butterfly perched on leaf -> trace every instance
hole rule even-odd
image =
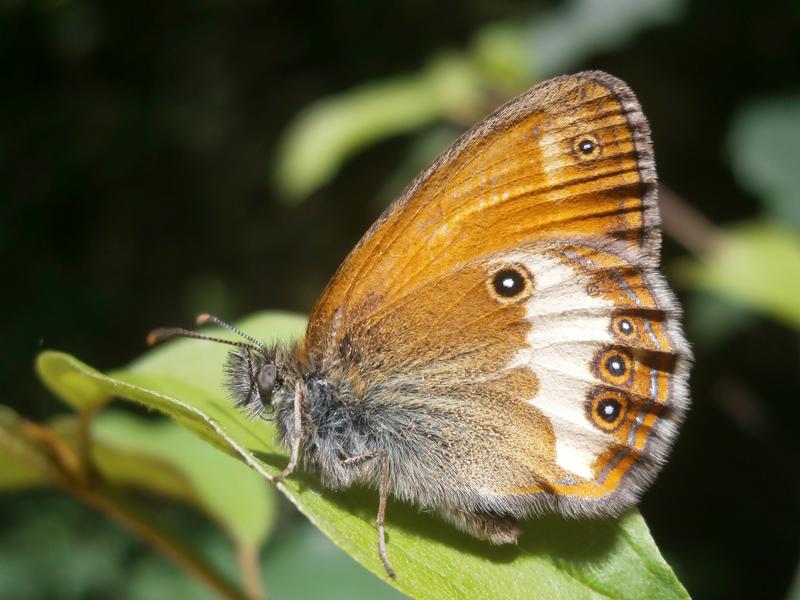
[[[549,79],[504,105],[466,133],[418,176],[368,231],[338,269],[312,311],[305,336],[294,345],[270,348],[212,316],[202,317],[241,333],[226,367],[231,394],[243,409],[275,421],[281,441],[292,451],[288,466],[275,480],[289,476],[299,463],[318,471],[324,484],[335,489],[363,482],[379,490],[379,552],[388,573],[393,574],[384,539],[386,503],[390,495],[439,514],[463,530],[496,544],[515,542],[521,532],[516,519],[550,511],[572,517],[617,515],[635,503],[663,465],[688,406],[690,351],[680,325],[680,307],[659,270],[660,238],[655,166],[648,124],[632,91],[618,79],[598,71]],[[153,341],[177,335],[206,336],[171,327],[153,332]]]

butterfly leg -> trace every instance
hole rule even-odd
[[[297,381],[295,387],[293,422],[293,429],[289,464],[277,475],[272,478],[273,483],[278,483],[291,474],[295,469],[298,463],[301,443],[303,434],[302,427],[302,404],[303,386],[301,381]]]
[[[376,523],[378,534],[378,542],[379,556],[388,575],[392,578],[396,577],[395,572],[388,558],[385,539],[385,517],[388,495],[390,479],[390,463],[388,453],[383,448],[374,452],[363,455],[351,457],[341,462],[346,466],[357,464],[377,458],[381,458],[381,478],[379,488],[379,505]]]
[[[513,518],[506,517],[485,513],[475,513],[456,508],[442,510],[442,516],[462,530],[476,537],[497,545],[511,543],[516,543],[522,531]]]

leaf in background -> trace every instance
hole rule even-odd
[[[626,45],[632,37],[649,27],[671,23],[678,19],[686,4],[685,0],[607,0],[600,2],[593,0],[573,0],[532,22],[527,33],[529,52],[539,78],[543,78],[567,72],[573,69],[589,56],[600,51],[609,51]]]
[[[106,519],[98,518],[97,512],[61,494],[45,493],[33,493],[22,496],[15,502],[4,502],[2,515],[3,521],[0,549],[0,597],[5,600],[42,599],[75,600],[123,598],[130,600],[126,588],[131,581],[130,565],[145,559],[164,561],[147,553],[137,552],[130,536],[120,528],[109,527]],[[168,565],[178,576],[188,579],[172,565]]]
[[[288,200],[300,200],[329,180],[346,160],[363,148],[385,138],[419,128],[450,112],[469,109],[477,104],[478,100],[474,74],[464,59],[454,55],[442,55],[432,60],[420,74],[392,78],[366,84],[343,93],[321,100],[307,108],[295,118],[286,130],[278,152],[278,165],[276,171],[276,184]]]
[[[578,598],[602,595],[618,598],[687,598],[687,594],[658,551],[641,516],[635,510],[618,520],[566,521],[555,516],[525,522],[526,532],[518,546],[494,547],[459,532],[436,518],[395,500],[389,506],[388,544],[391,557],[398,574],[397,580],[389,580],[378,558],[374,523],[378,496],[372,491],[355,488],[338,493],[323,489],[314,475],[300,473],[278,486],[317,527],[359,562],[385,581],[411,596],[430,598],[499,598],[516,597]],[[241,458],[266,478],[277,473],[286,463],[286,453],[273,440],[274,427],[268,422],[251,420],[233,408],[220,389],[225,347],[191,340],[177,340],[108,377],[62,353],[46,352],[39,356],[37,371],[50,388],[68,402],[86,405],[110,395],[130,399],[170,415],[212,443]],[[265,314],[239,324],[246,332],[262,337],[273,335],[297,335],[302,329],[302,318]],[[78,400],[78,391],[88,394]]]
[[[17,490],[51,485],[59,475],[52,467],[48,455],[21,430],[23,421],[11,408],[0,405],[0,490]]]
[[[800,137],[800,96],[775,97],[751,104],[742,110],[735,116],[728,142],[728,150],[734,172],[741,186],[759,196],[774,218],[784,220],[800,230],[800,171],[797,164],[797,144]]]
[[[704,258],[687,260],[678,265],[678,275],[683,276],[690,285],[719,295],[755,310],[763,312],[783,321],[796,328],[800,327],[800,236],[786,227],[766,222],[754,222],[723,231],[711,252]]]
[[[795,573],[793,580],[788,593],[786,597],[789,600],[800,600],[800,568],[798,568]]]
[[[168,420],[146,420],[122,412],[106,411],[93,418],[92,447],[93,463],[106,481],[173,498],[192,505],[222,526],[234,541],[253,548],[260,548],[273,528],[277,507],[273,489],[252,470],[194,436],[184,428]],[[24,421],[9,408],[0,405],[0,489],[9,490],[53,486],[61,476],[52,465],[47,454],[27,435],[22,425]],[[74,449],[78,418],[64,415],[52,423],[54,434]]]
[[[287,128],[277,152],[276,185],[288,201],[299,201],[329,181],[349,158],[370,145],[387,138],[419,129],[441,119],[454,119],[468,123],[474,122],[482,113],[545,77],[572,70],[591,53],[624,45],[630,37],[650,26],[671,22],[677,18],[685,4],[684,0],[574,0],[525,24],[496,22],[485,25],[475,33],[466,51],[445,53],[434,57],[417,73],[374,81],[318,101],[298,114]]]
[[[688,335],[697,351],[701,346],[705,350],[723,345],[736,333],[752,325],[757,318],[757,314],[742,305],[718,294],[702,293],[693,293],[685,301],[685,322]]]
[[[327,600],[350,600],[356,598],[367,598],[371,600],[398,600],[406,597],[394,589],[384,584],[364,569],[314,527],[307,523],[302,523],[292,529],[291,535],[274,537],[262,561],[267,598],[323,598]],[[309,577],[309,565],[313,565],[314,577]]]
[[[206,443],[172,421],[159,421],[145,420],[121,412],[105,411],[95,418],[93,426],[93,459],[108,480],[189,501],[223,527],[231,538],[238,543],[257,548],[266,540],[274,525],[277,507],[273,488],[252,470]],[[163,473],[174,473],[171,481],[156,477],[153,472],[155,466]],[[180,484],[180,489],[173,489],[176,483]]]

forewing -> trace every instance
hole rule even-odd
[[[655,201],[655,171],[647,125],[634,94],[622,81],[600,72],[587,72],[548,80],[505,105],[456,141],[431,167],[421,174],[365,235],[338,270],[312,311],[305,346],[311,359],[324,364],[326,350],[339,344],[349,325],[457,267],[508,248],[542,240],[572,236],[619,239],[649,265],[657,266],[659,245],[658,216]]]
[[[354,399],[407,418],[408,430],[401,432],[436,452],[425,460],[396,462],[395,469],[408,469],[408,480],[418,480],[421,469],[437,467],[431,481],[447,472],[448,484],[441,495],[460,488],[465,498],[478,493],[484,509],[525,513],[542,505],[575,514],[616,511],[631,503],[659,469],[685,411],[689,351],[680,329],[677,303],[658,271],[659,239],[654,166],[648,127],[633,93],[620,81],[603,73],[589,72],[546,81],[504,106],[464,135],[415,181],[367,233],[339,269],[316,305],[298,354],[314,371],[336,373]],[[492,278],[504,267],[527,272],[532,283],[523,295],[506,298]]]

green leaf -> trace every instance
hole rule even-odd
[[[274,491],[259,475],[241,463],[203,442],[184,428],[171,421],[147,421],[122,412],[106,411],[96,417],[93,426],[93,460],[108,481],[174,497],[192,504],[205,512],[225,529],[231,538],[240,544],[257,548],[261,546],[273,528],[277,507]]]
[[[677,20],[686,4],[686,0],[605,0],[601,3],[594,0],[573,0],[559,6],[531,23],[527,33],[529,53],[540,77],[546,77],[570,71],[591,55],[603,51],[608,51],[625,46],[633,36],[652,26],[671,23]]]
[[[796,570],[795,575],[787,595],[787,600],[800,600],[800,570]]]
[[[51,484],[58,476],[57,472],[53,469],[45,452],[27,436],[22,431],[23,420],[10,408],[0,404],[0,490],[12,490],[46,486]]]
[[[233,540],[242,545],[259,548],[273,528],[277,507],[273,489],[253,471],[238,461],[203,442],[184,428],[169,420],[145,420],[122,412],[106,411],[94,418],[91,449],[93,462],[106,481],[173,498],[196,507],[222,526]],[[57,483],[60,475],[52,465],[46,452],[23,431],[24,420],[8,407],[0,405],[0,489],[7,490],[49,486]],[[52,425],[52,432],[74,450],[78,419],[72,415],[56,418]]]
[[[430,598],[496,598],[519,597],[568,598],[612,597],[617,598],[687,598],[687,594],[658,551],[641,516],[634,510],[619,520],[567,521],[554,516],[525,522],[526,533],[517,546],[495,547],[460,533],[433,516],[419,513],[414,507],[392,500],[388,510],[388,546],[398,577],[394,582],[387,577],[377,554],[374,521],[378,500],[375,492],[358,488],[336,493],[324,489],[313,474],[299,474],[277,486],[328,537],[376,575],[410,596]],[[88,393],[81,402],[85,405],[108,395],[126,398],[171,415],[210,442],[239,457],[266,478],[277,473],[286,463],[286,452],[274,442],[274,427],[268,422],[251,420],[232,408],[220,390],[225,348],[192,340],[179,340],[117,372],[107,376],[63,353],[45,352],[37,360],[40,376],[56,394],[75,404],[79,389]],[[268,314],[249,319],[239,326],[257,337],[298,335],[302,330],[302,319]]]
[[[686,300],[685,309],[685,322],[689,339],[693,340],[693,344],[696,350],[710,351],[728,342],[733,334],[750,326],[757,318],[756,314],[739,303],[732,301],[727,297],[717,294],[703,293],[694,293]]]
[[[796,328],[800,327],[800,236],[783,226],[766,222],[753,222],[725,230],[709,255],[700,259],[693,259],[679,264],[677,273],[690,285],[722,296],[741,305],[772,316]]]
[[[398,600],[406,597],[393,588],[386,585],[363,568],[309,523],[301,523],[292,527],[291,535],[277,536],[271,541],[262,561],[265,584],[268,598],[323,598],[327,600],[350,600],[356,598],[367,598],[371,600]],[[309,565],[313,565],[314,576],[309,578]]]
[[[740,185],[759,196],[774,218],[785,220],[800,229],[800,171],[797,167],[797,141],[800,137],[800,96],[770,98],[748,105],[734,117],[728,144],[732,167]]]
[[[418,128],[453,110],[468,110],[476,105],[478,97],[475,75],[466,61],[456,55],[446,54],[437,57],[419,74],[387,79],[363,85],[338,95],[321,100],[305,109],[290,125],[283,137],[278,153],[278,162],[275,174],[277,187],[289,200],[298,201],[328,181],[345,161],[361,149],[379,140]]]

